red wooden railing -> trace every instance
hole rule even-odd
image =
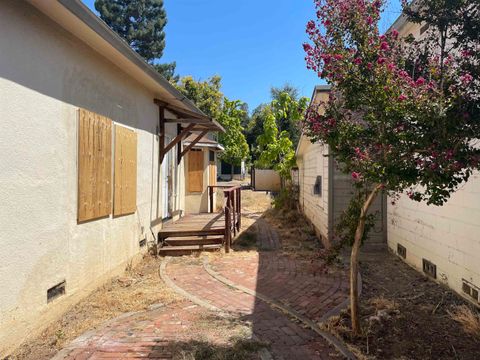
[[[224,197],[222,210],[225,216],[225,251],[229,253],[232,241],[232,231],[234,236],[236,236],[237,232],[240,231],[241,223],[241,186],[208,186],[209,206],[209,212],[213,213],[215,209],[214,198],[214,193],[215,189],[219,188],[223,189]]]

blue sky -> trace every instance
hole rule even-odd
[[[161,62],[177,61],[177,72],[181,75],[191,75],[198,79],[205,79],[215,74],[222,76],[223,91],[226,96],[232,99],[239,99],[247,103],[252,111],[259,104],[270,100],[270,87],[289,83],[297,87],[302,95],[310,97],[314,86],[320,82],[315,73],[306,69],[302,44],[306,40],[305,25],[315,15],[313,0],[164,0],[168,21],[166,28],[166,48]],[[400,0],[388,0],[387,7],[383,15],[380,27],[382,31],[386,30],[400,14]],[[94,11],[94,0],[83,0]]]

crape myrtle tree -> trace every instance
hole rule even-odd
[[[452,52],[442,58],[440,48],[425,50],[424,46],[400,39],[397,31],[393,30],[383,35],[379,34],[378,23],[385,0],[316,0],[316,19],[306,25],[310,42],[304,44],[307,66],[332,86],[331,96],[324,105],[325,111],[322,116],[316,107],[308,108],[304,123],[304,130],[311,140],[326,144],[342,170],[349,173],[362,195],[360,205],[348,207],[356,210],[350,264],[350,294],[352,329],[355,334],[361,333],[358,311],[357,275],[360,246],[365,233],[370,206],[381,192],[394,198],[405,192],[411,199],[433,205],[443,205],[460,184],[467,181],[474,170],[479,168],[480,154],[478,143],[480,132],[479,109],[476,88],[477,80],[467,69],[476,65],[470,62],[470,53]],[[433,4],[439,2],[431,0],[424,3]]]
[[[272,168],[277,171],[282,179],[290,179],[291,175],[291,170],[295,163],[295,153],[294,144],[288,129],[281,130],[281,124],[280,119],[287,119],[289,123],[299,127],[308,103],[308,99],[304,97],[297,99],[292,98],[289,92],[285,91],[277,94],[275,99],[267,106],[263,110],[263,133],[257,137],[258,154],[255,166],[267,168]]]
[[[177,81],[178,77],[174,74],[176,63],[159,64],[155,62],[162,57],[165,46],[165,35],[164,28],[167,23],[167,16],[164,7],[163,0],[95,0],[95,8],[99,13],[101,19],[124,39],[130,46],[159,72],[168,79],[166,80]]]

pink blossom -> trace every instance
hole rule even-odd
[[[462,56],[465,57],[469,57],[473,54],[468,50],[463,50],[461,53]]]
[[[415,83],[417,86],[421,86],[425,84],[425,79],[423,77],[419,77]]]
[[[368,25],[372,25],[373,23],[373,18],[370,16],[369,15],[366,19],[366,21]]]
[[[385,63],[386,61],[387,60],[383,57],[379,57],[381,58],[378,58],[377,63],[380,65]]]
[[[407,99],[407,96],[403,94],[401,94],[398,98],[399,101],[403,101]]]
[[[359,172],[352,172],[351,175],[353,180],[357,180],[356,181],[360,179],[361,175]]]
[[[370,62],[368,63],[367,64],[367,68],[370,70],[372,70],[373,66],[374,65]]]
[[[353,60],[354,64],[358,65],[362,63],[362,59],[360,58],[356,58]]]
[[[391,32],[392,37],[396,39],[398,37],[399,33],[396,29],[393,29]]]
[[[388,50],[390,48],[388,43],[384,41],[380,44],[380,49],[383,50]]]
[[[343,58],[344,57],[340,54],[335,54],[334,57],[336,60],[342,60]]]
[[[467,73],[460,77],[461,80],[464,85],[468,85],[473,79],[473,76],[471,74]]]
[[[304,43],[303,46],[304,51],[307,52],[311,50],[312,48],[310,44],[306,43]]]
[[[395,68],[395,64],[391,63],[388,63],[387,68],[389,71],[393,71]]]

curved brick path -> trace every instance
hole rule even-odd
[[[221,283],[206,272],[200,260],[175,258],[167,266],[166,275],[180,288],[222,310],[239,314],[245,320],[251,322],[254,335],[263,341],[270,343],[270,350],[276,359],[338,359],[342,357],[326,340],[312,330],[294,321],[286,314],[281,313],[255,297]],[[329,276],[318,273],[304,263],[281,257],[275,252],[260,253],[232,254],[212,261],[213,268],[232,281],[263,293],[274,299],[287,303],[295,309],[308,316],[312,315],[312,320],[319,318],[328,310],[345,299],[346,294],[343,276],[336,274]]]
[[[290,307],[299,313],[316,322],[320,322],[323,316],[329,311],[343,303],[348,297],[349,286],[347,274],[339,270],[328,269],[329,273],[325,274],[325,270],[320,263],[313,263],[309,261],[280,255],[276,252],[254,252],[240,258],[236,255],[222,257],[210,262],[210,266],[213,270],[234,283],[255,291]]]
[[[124,315],[109,322],[102,328],[88,332],[75,340],[58,354],[55,359],[81,360],[88,359],[172,359],[171,346],[176,343],[187,343],[200,337],[209,343],[220,344],[227,334],[219,334],[215,326],[198,329],[197,325],[207,316],[214,316],[212,311],[186,300],[165,306],[158,306],[144,312]],[[171,259],[164,272],[174,284],[195,297],[233,315],[248,325],[256,338],[271,345],[269,350],[275,359],[283,360],[296,359],[340,359],[344,357],[322,337],[287,314],[279,311],[252,295],[226,285],[209,274],[200,258],[183,257]],[[208,267],[233,283],[260,293],[283,304],[314,321],[319,321],[323,315],[346,298],[348,288],[345,275],[340,272],[325,275],[321,267],[306,261],[282,256],[276,252],[255,252],[231,254],[212,258]]]

